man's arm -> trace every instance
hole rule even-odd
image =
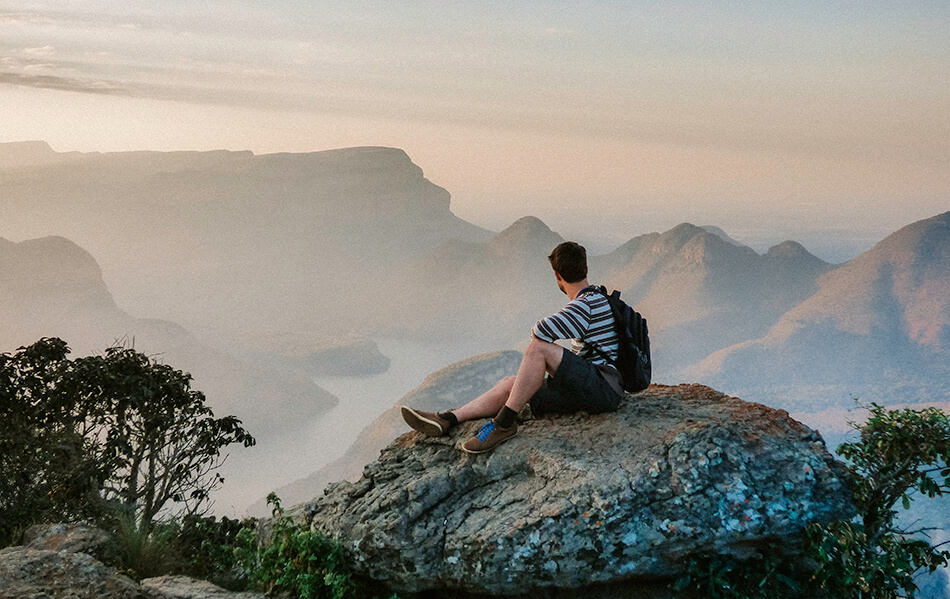
[[[590,326],[590,307],[584,302],[576,298],[558,312],[537,322],[532,329],[532,336],[542,341],[553,342],[558,339],[569,339],[582,338]]]

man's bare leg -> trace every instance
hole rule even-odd
[[[451,416],[458,422],[497,416],[505,406],[510,410],[506,418],[510,420],[522,409],[541,386],[546,372],[553,374],[561,363],[564,348],[553,343],[532,339],[524,354],[517,377],[506,377],[499,381],[493,388],[459,408],[451,410],[451,415],[444,413],[438,415],[415,411],[409,408],[403,407],[403,416],[412,427],[422,431],[431,436],[440,436],[452,425]]]
[[[493,388],[459,408],[451,410],[459,422],[475,419],[494,416],[506,404],[516,377],[504,377]]]
[[[515,436],[518,430],[516,418],[517,414],[528,402],[533,395],[541,388],[546,372],[554,373],[560,365],[564,349],[560,346],[553,343],[532,339],[524,355],[518,372],[505,403],[490,421],[481,428],[476,435],[464,443],[461,448],[465,453],[476,454],[487,453],[503,442]]]
[[[524,354],[517,377],[505,377],[490,390],[461,407],[451,410],[459,422],[475,419],[495,416],[504,405],[518,413],[541,386],[546,372],[553,374],[561,363],[563,349],[558,345],[533,338]]]
[[[556,344],[533,338],[525,352],[519,370],[505,404],[508,408],[517,413],[525,406],[533,395],[541,388],[546,372],[553,375],[560,365],[564,351],[562,347]]]

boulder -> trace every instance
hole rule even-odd
[[[255,592],[230,592],[210,582],[179,575],[170,575],[145,579],[140,582],[143,587],[157,591],[170,599],[264,599],[264,594]]]
[[[104,561],[110,561],[114,554],[114,542],[108,533],[91,525],[79,523],[69,524],[39,524],[32,526],[25,531],[23,542],[24,546],[33,549],[55,551],[79,552],[86,553]]]
[[[401,436],[364,470],[361,480],[330,485],[323,496],[296,508],[295,514],[343,542],[350,568],[399,592],[433,591],[426,596],[493,595],[525,595],[552,589],[591,590],[586,596],[603,596],[606,588],[630,588],[639,582],[669,580],[683,571],[687,556],[715,553],[747,557],[763,549],[795,555],[797,535],[808,522],[851,517],[854,512],[843,467],[832,458],[819,435],[780,411],[731,397],[701,385],[653,386],[641,393],[627,396],[617,414],[550,416],[524,421],[517,436],[487,455],[471,456],[457,449],[482,423],[465,423],[446,437],[427,438],[414,431]]]
[[[30,597],[49,599],[167,599],[164,595],[140,586],[127,577],[117,573],[86,553],[32,549],[25,547],[11,547],[0,551],[0,599],[18,599]]]

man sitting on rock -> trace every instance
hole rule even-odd
[[[537,322],[532,329],[532,338],[524,354],[517,376],[504,378],[488,391],[461,407],[447,412],[433,413],[402,407],[403,419],[414,429],[428,436],[442,436],[461,421],[495,416],[461,447],[467,453],[476,454],[488,452],[517,433],[516,415],[529,403],[534,414],[583,412],[596,413],[617,411],[623,394],[619,373],[607,361],[616,362],[620,350],[614,319],[606,297],[587,281],[586,249],[573,241],[558,244],[548,258],[554,271],[558,287],[572,300],[562,310]],[[553,342],[558,339],[572,339],[572,352]]]

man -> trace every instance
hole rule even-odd
[[[587,281],[586,249],[575,242],[565,242],[557,246],[548,258],[553,269],[559,289],[571,300],[562,310],[536,323],[532,329],[532,338],[524,354],[517,376],[504,378],[490,390],[463,406],[447,412],[433,413],[402,407],[403,418],[409,426],[429,436],[442,436],[460,422],[494,416],[475,436],[464,443],[461,449],[472,454],[486,453],[517,434],[517,415],[525,405],[530,403],[533,414],[539,415],[550,412],[567,413],[584,410],[590,413],[616,412],[623,395],[619,372],[607,362],[616,362],[620,349],[614,319],[606,297]],[[572,339],[572,352],[553,342],[558,339]]]

